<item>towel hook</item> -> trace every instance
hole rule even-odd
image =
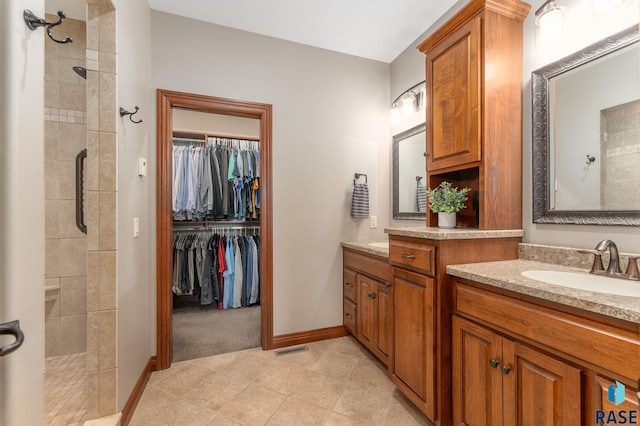
[[[57,43],[64,44],[73,42],[72,38],[68,37],[64,40],[58,40],[54,38],[51,32],[52,28],[59,25],[63,22],[66,17],[65,11],[58,11],[57,14],[60,19],[56,22],[47,22],[43,19],[36,16],[33,12],[26,8],[23,13],[23,18],[27,26],[31,30],[35,30],[39,27],[46,26],[48,37],[53,41]]]
[[[355,173],[354,185],[360,177],[364,177],[365,179],[365,183],[369,183],[367,181],[367,175],[363,173]]]
[[[123,117],[126,115],[129,115],[129,118],[131,122],[136,124],[141,123],[142,123],[142,120],[135,121],[132,117],[139,111],[139,107],[137,106],[135,106],[135,111],[131,112],[128,111],[121,107],[120,108],[120,116]]]

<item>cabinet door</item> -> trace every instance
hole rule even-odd
[[[391,321],[390,314],[391,310],[390,283],[377,282],[377,310],[376,337],[375,341],[376,345],[376,351],[381,358],[387,363],[391,347],[391,332],[390,327]]]
[[[481,130],[479,106],[480,98],[480,85],[481,19],[477,18],[466,24],[427,54],[426,66],[428,98],[427,127],[427,152],[426,169],[431,171],[477,161],[481,158],[480,140]]]
[[[429,418],[435,422],[435,403],[436,399],[435,390],[435,355],[434,280],[426,276],[414,273],[398,268],[394,268],[393,294],[394,330],[394,361],[392,378],[394,382],[407,397]]]
[[[593,410],[590,412],[584,412],[588,424],[604,424],[608,423],[613,424],[613,417],[618,424],[624,423],[625,417],[628,424],[633,424],[630,417],[633,416],[636,422],[640,421],[639,417],[640,409],[638,399],[636,395],[637,391],[636,387],[625,386],[624,394],[618,394],[621,390],[616,381],[599,375],[595,377],[595,391],[591,397],[593,402],[587,405]],[[612,386],[613,395],[609,396],[609,390]],[[615,396],[620,396],[620,399],[616,400]],[[613,402],[609,399],[612,398]],[[635,414],[630,413],[635,412]]]
[[[358,318],[357,322],[358,336],[359,340],[372,351],[375,351],[374,343],[375,323],[375,294],[377,291],[376,282],[363,275],[357,274],[358,303],[358,308],[357,312]]]
[[[558,359],[546,355],[534,349],[520,343],[503,339],[503,387],[504,425],[541,426],[565,426],[581,424],[581,370],[574,367]]]
[[[483,327],[459,317],[453,317],[453,424],[458,425],[498,426],[502,425],[502,373],[500,368],[502,363],[502,337]]]

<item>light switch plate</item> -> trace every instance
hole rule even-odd
[[[140,233],[139,217],[134,217],[133,220],[133,237],[135,238],[139,237]]]
[[[138,160],[138,172],[139,176],[146,176],[147,174],[147,161],[145,158],[141,157],[139,157]]]
[[[377,216],[370,216],[370,228],[372,229],[376,229],[377,227]]]

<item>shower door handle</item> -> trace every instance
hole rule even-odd
[[[24,340],[24,334],[20,328],[19,320],[16,320],[11,322],[0,324],[0,335],[4,335],[6,334],[15,336],[16,339],[13,343],[0,347],[0,357],[7,355],[16,350],[21,346]]]
[[[87,234],[87,228],[84,222],[84,193],[83,186],[84,164],[84,160],[87,156],[87,149],[85,148],[78,153],[76,157],[76,170],[75,174],[76,186],[76,225],[81,232]]]

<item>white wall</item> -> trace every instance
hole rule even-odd
[[[150,35],[150,11],[146,0],[112,0],[116,9],[117,37],[118,105],[130,111],[137,105],[141,108],[134,118],[143,120],[142,124],[134,124],[128,118],[118,119],[118,181],[117,218],[118,252],[117,265],[118,289],[118,411],[122,409],[151,355],[155,353],[155,341],[154,328],[156,312],[155,303],[155,227],[150,219],[155,213],[155,202],[152,197],[155,177],[151,168],[146,177],[139,177],[137,171],[137,157],[150,158],[149,152],[155,147],[154,135],[149,133],[154,121],[150,85]],[[140,237],[133,238],[133,217],[140,217]]]
[[[44,100],[44,37],[42,29],[32,33],[26,26],[21,15],[26,7],[42,17],[44,13],[44,0],[3,0],[0,4],[0,324],[18,319],[25,334],[24,344],[15,352],[0,358],[0,425],[38,425],[44,423],[44,400],[43,389],[44,367]],[[16,340],[11,336],[0,336],[0,347]]]
[[[531,83],[530,75],[532,71],[630,26],[639,20],[638,0],[627,0],[623,6],[604,15],[594,16],[591,10],[591,2],[586,0],[566,0],[561,3],[567,6],[566,43],[556,44],[554,51],[540,52],[536,51],[534,32],[534,13],[545,0],[528,1],[531,6],[531,10],[524,24],[523,115],[523,227],[525,231],[524,242],[583,248],[593,248],[601,239],[610,238],[617,242],[620,249],[624,251],[640,253],[640,231],[634,227],[575,225],[540,225],[532,223],[532,188]],[[460,0],[438,21],[391,63],[391,100],[413,84],[425,78],[425,56],[415,48],[441,25],[454,13],[466,4],[467,0]],[[394,221],[394,226],[414,226],[419,222],[401,221]]]
[[[389,126],[389,65],[382,63],[152,11],[152,87],[272,104],[273,110],[274,334],[279,335],[342,324],[342,259],[340,241],[349,240],[384,239],[383,227],[389,225],[389,157],[391,140]],[[367,173],[371,189],[371,214],[378,215],[379,229],[370,230],[368,221],[350,219],[349,208],[354,172]]]

